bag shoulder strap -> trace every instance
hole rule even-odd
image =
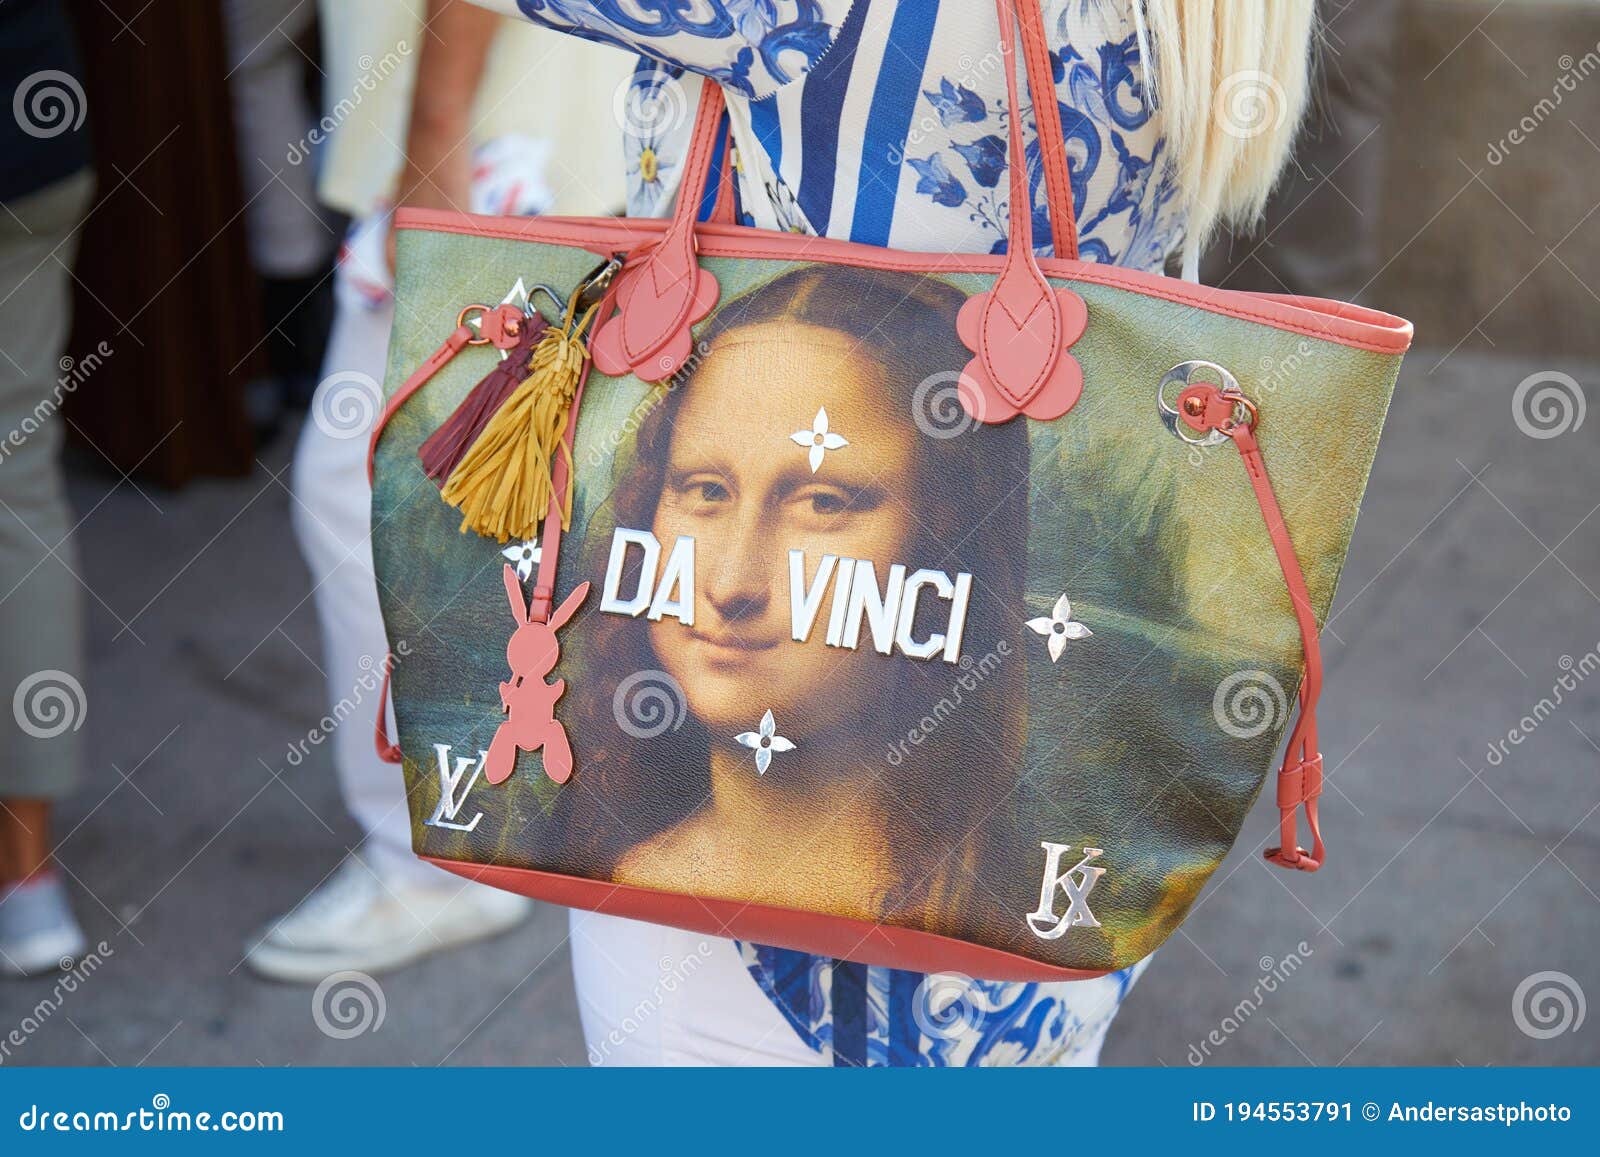
[[[1008,81],[1008,114],[1020,131],[1022,109],[1014,81],[1015,42],[1020,31],[1026,79],[1038,135],[1055,256],[1077,260],[1078,250],[1069,160],[1062,128],[1049,45],[1039,0],[994,0]],[[701,84],[696,120],[668,234],[679,238],[692,232],[711,173],[724,106],[720,84],[706,77]],[[731,217],[732,206],[726,179],[717,191],[712,219],[726,223]],[[1020,182],[1024,193],[1022,218],[1031,237],[1031,209],[1028,180]],[[1015,159],[1016,166],[1026,171],[1026,155]],[[727,169],[727,147],[723,147],[724,168]]]
[[[1039,142],[1047,195],[1054,253],[1055,257],[1075,260],[1079,258],[1074,198],[1072,192],[1070,166],[1055,88],[1053,68],[1039,0],[1001,0],[1001,7],[1011,3],[1017,12],[1028,84]]]

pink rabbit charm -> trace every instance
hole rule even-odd
[[[518,750],[531,752],[543,748],[545,773],[558,785],[570,778],[573,768],[572,750],[563,725],[555,718],[554,707],[567,688],[563,679],[548,684],[544,677],[555,667],[561,652],[556,632],[572,617],[589,593],[590,583],[581,583],[555,611],[548,622],[532,621],[516,570],[507,563],[502,576],[517,627],[507,645],[507,658],[513,678],[499,685],[501,701],[508,718],[498,726],[485,760],[484,775],[490,784],[500,784],[514,773]]]

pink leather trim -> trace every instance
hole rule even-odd
[[[927,932],[804,911],[734,901],[710,899],[535,870],[493,866],[422,856],[425,860],[468,879],[555,904],[667,925],[706,935],[745,940],[868,964],[929,972],[958,971],[977,978],[1006,981],[1058,981],[1091,979],[1106,975],[1109,970],[1079,970],[1048,965],[1023,956]]]
[[[1052,278],[1098,284],[1377,353],[1399,355],[1409,348],[1414,333],[1410,321],[1357,305],[1321,299],[1218,289],[1156,274],[1097,263],[1051,258],[1038,260],[1039,269]],[[997,274],[1004,268],[1005,255],[912,253],[846,241],[744,227],[702,223],[695,230],[699,256],[840,264],[889,271]],[[457,211],[401,207],[396,213],[397,228],[576,247],[601,255],[628,250],[663,233],[669,222],[655,218],[502,217],[472,215]]]

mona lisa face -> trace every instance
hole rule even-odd
[[[651,643],[663,666],[684,688],[690,708],[717,739],[753,729],[766,709],[774,713],[778,733],[797,741],[847,723],[883,694],[889,664],[907,659],[826,646],[824,628],[833,587],[806,642],[792,641],[788,551],[804,550],[808,584],[824,554],[872,560],[881,579],[892,562],[904,562],[913,529],[914,426],[886,397],[882,372],[870,359],[855,352],[856,339],[833,330],[781,321],[740,327],[723,334],[687,386],[670,439],[669,458],[652,530],[664,545],[689,535],[696,543],[695,624],[689,628],[671,616],[651,625]],[[825,411],[830,438],[813,472],[811,443],[819,409]],[[790,437],[805,431],[805,446]]]

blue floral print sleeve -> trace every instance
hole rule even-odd
[[[693,71],[714,78],[731,92],[749,98],[765,97],[806,72],[824,55],[850,4],[850,0],[516,0],[519,10],[533,21],[589,39],[636,51],[672,69]]]
[[[481,0],[492,7],[642,54],[621,106],[631,215],[662,215],[672,204],[701,77],[718,81],[727,92],[741,220],[753,225],[919,251],[999,252],[1004,250],[1008,192],[1005,140],[1009,129],[994,10],[988,0]],[[1150,98],[1132,0],[1042,0],[1084,259],[1157,270],[1181,241],[1183,224],[1170,155]],[[1031,105],[1023,111],[1035,236],[1041,256],[1050,254],[1041,161]]]

